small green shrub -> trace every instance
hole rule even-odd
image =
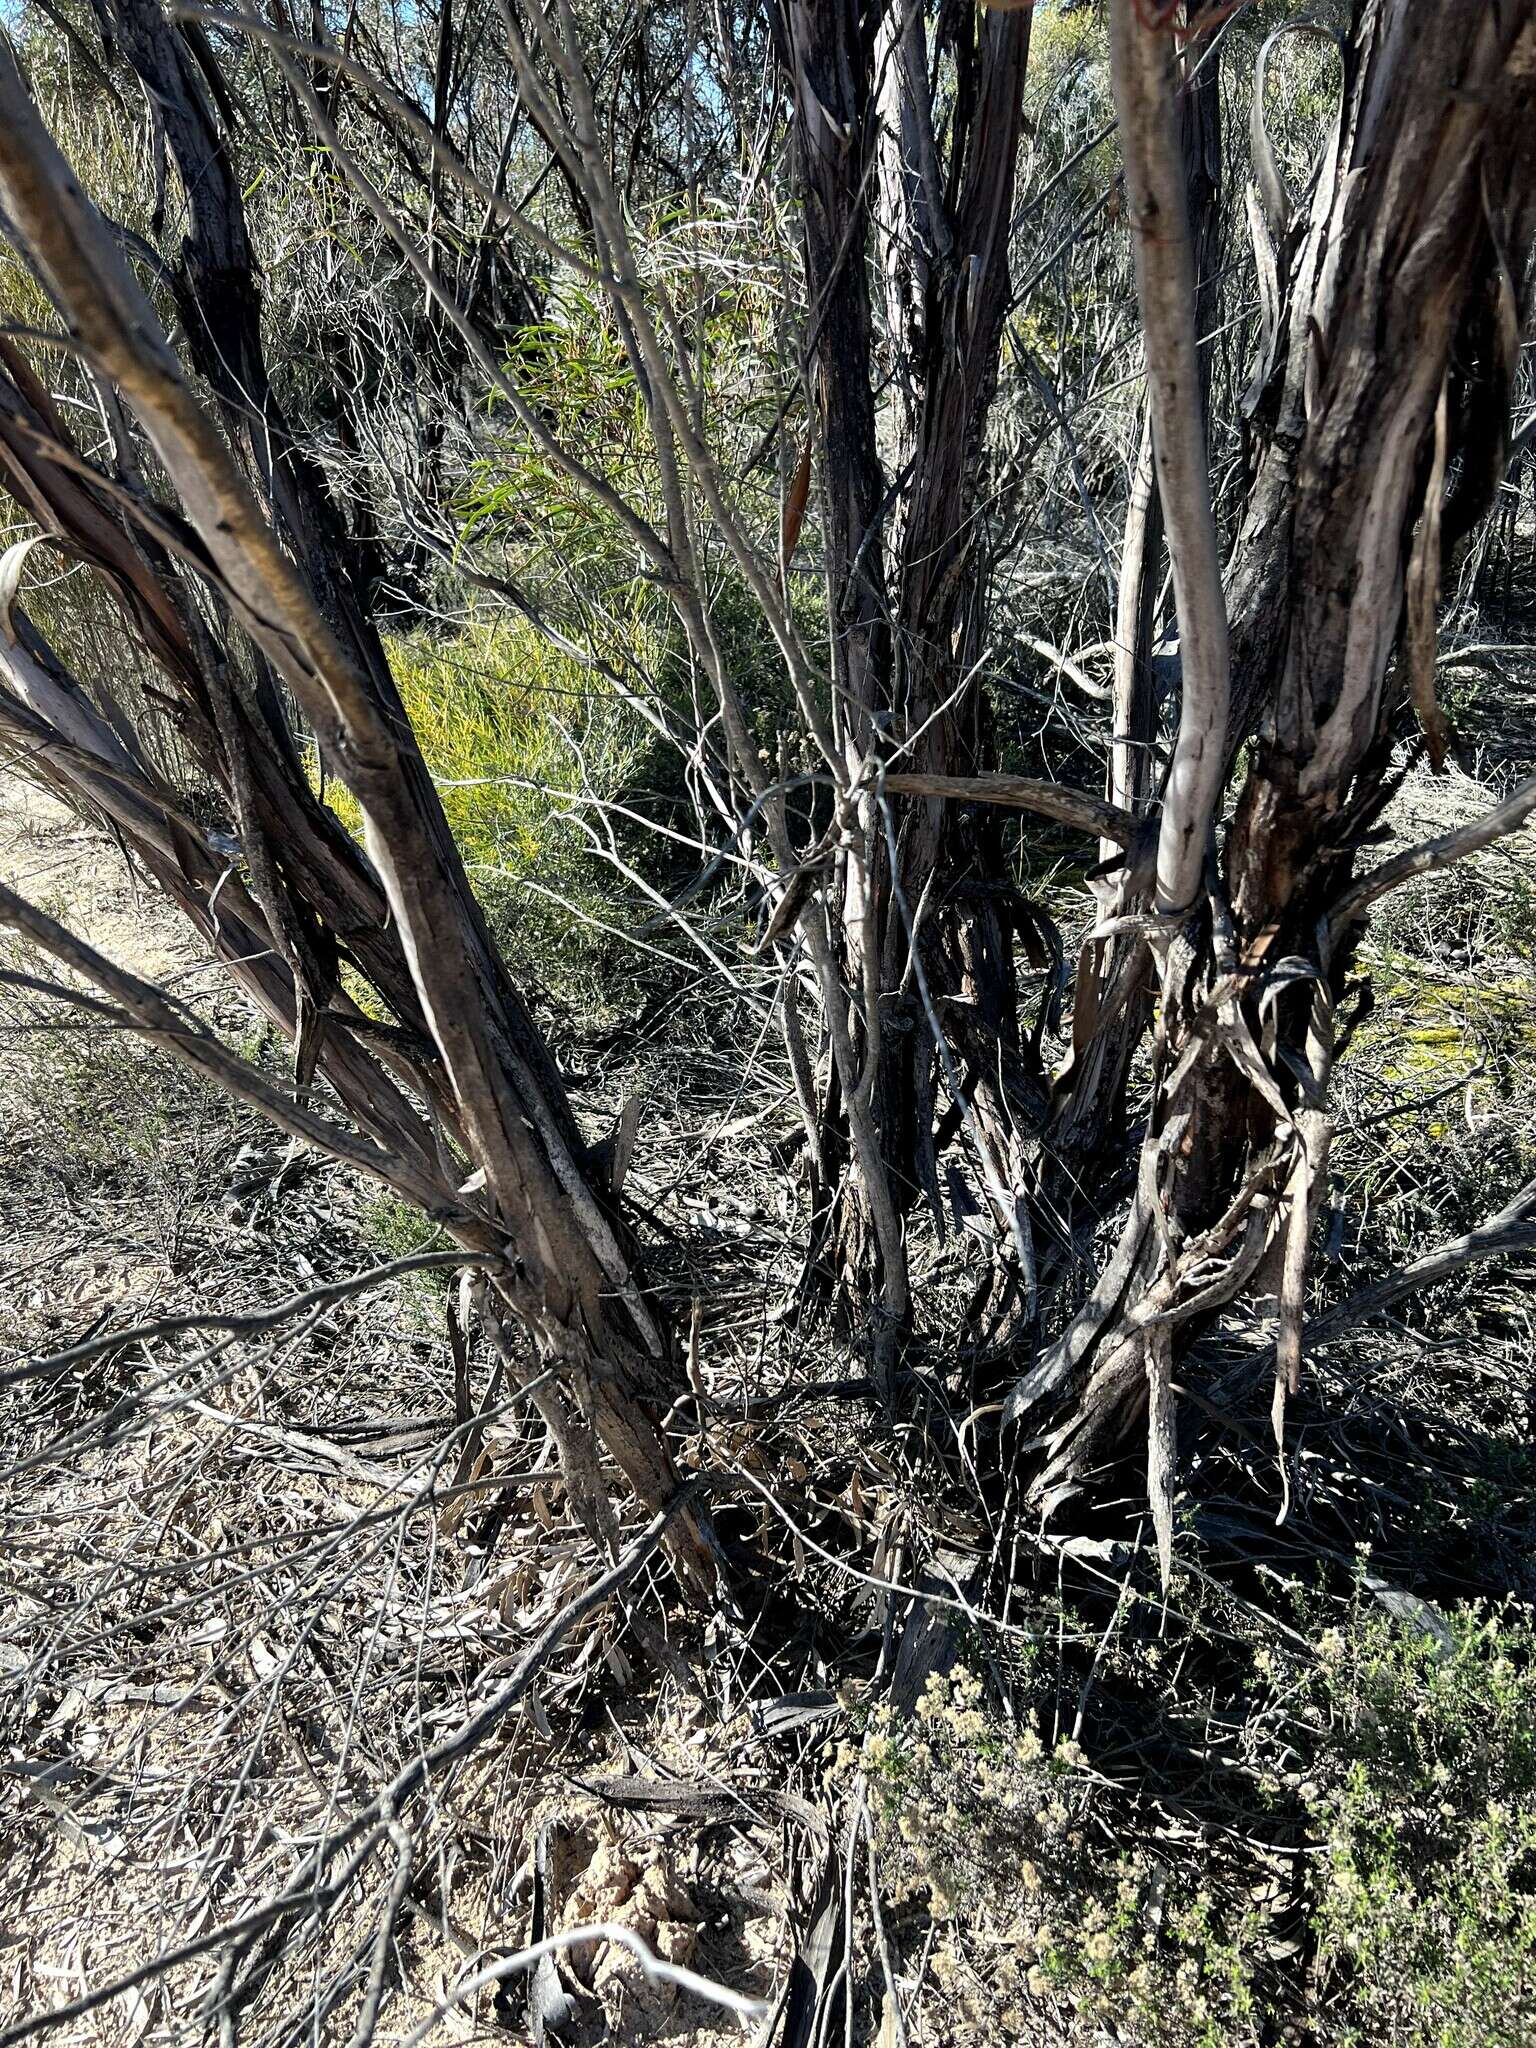
[[[980,1678],[959,1665],[947,1677],[931,1676],[912,1721],[900,1722],[884,1704],[862,1715],[863,1745],[844,1751],[842,1769],[864,1768],[885,1880],[898,1903],[922,1898],[935,1917],[977,1938],[986,1961],[973,1983],[951,1957],[936,1967],[970,2025],[986,2025],[989,2040],[1099,2039],[1107,2027],[1113,2038],[1157,2048],[1231,2048],[1261,2039],[1254,1966],[1267,1919],[1250,1901],[1221,1906],[1195,1869],[1174,1870],[1139,1851],[1122,1855],[1106,1870],[1095,1814],[1102,1786],[1075,1740],[1046,1744],[1033,1717],[1018,1727],[985,1710]]]
[[[897,1909],[915,1902],[950,1930],[943,1977],[961,2014],[992,2040],[1122,2041],[1143,2048],[1233,2048],[1275,2040],[1326,2040],[1332,2048],[1513,2048],[1536,2039],[1536,1629],[1525,1609],[1464,1608],[1440,1637],[1376,1610],[1364,1587],[1344,1626],[1318,1629],[1312,1659],[1255,1645],[1250,1733],[1256,1776],[1255,1839],[1297,1839],[1299,1856],[1219,1852],[1215,1838],[1126,1825],[1128,1787],[1111,1785],[1074,1741],[1046,1744],[1032,1716],[1020,1727],[986,1708],[981,1681],[963,1667],[931,1681],[911,1718],[849,1694],[857,1740],[843,1746],[840,1772],[863,1771],[885,1886]],[[1142,1840],[1105,1866],[1105,1843]]]
[[[596,852],[579,819],[598,825],[597,806],[620,799],[631,809],[667,803],[650,728],[598,674],[558,650],[530,624],[502,620],[490,626],[470,626],[445,641],[419,633],[393,640],[389,649],[396,680],[425,764],[438,785],[446,815],[477,891],[515,967],[566,999],[596,1002],[601,981],[629,960],[621,935],[635,921],[628,886],[611,863]],[[626,628],[630,663],[662,670],[672,656],[662,631],[637,617]],[[641,826],[625,825],[619,835],[621,847],[641,866],[656,855]],[[345,788],[330,782],[326,798],[350,829],[361,833],[361,814]]]
[[[419,1208],[386,1191],[370,1201],[362,1216],[362,1230],[375,1247],[381,1264],[428,1253],[452,1249],[448,1234]],[[415,1332],[442,1334],[445,1297],[456,1276],[451,1267],[408,1274],[396,1282],[396,1298],[403,1321]]]
[[[451,1244],[445,1231],[416,1206],[390,1193],[383,1193],[370,1203],[366,1213],[366,1230],[385,1260],[392,1261],[412,1257],[420,1253],[448,1249]],[[440,1290],[446,1283],[444,1276],[433,1272],[417,1277],[436,1284]]]
[[[1330,1721],[1312,1818],[1327,1851],[1315,1916],[1317,1993],[1333,2020],[1328,2037],[1345,2048],[1374,2041],[1414,2048],[1510,2048],[1536,2037],[1536,1636],[1526,1611],[1473,1606],[1452,1617],[1449,1643],[1374,1615],[1323,1637],[1311,1692]]]

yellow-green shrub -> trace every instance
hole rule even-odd
[[[600,975],[621,964],[624,951],[618,935],[633,918],[623,877],[595,851],[577,819],[596,821],[602,801],[655,799],[652,731],[599,674],[556,648],[530,624],[500,620],[437,639],[419,631],[388,642],[394,673],[421,755],[436,784],[470,877],[516,967],[565,997],[591,999]],[[627,623],[629,663],[660,673],[670,656],[661,632],[640,619]],[[361,832],[360,812],[345,788],[331,781],[326,798],[350,829]],[[643,867],[648,849],[643,844],[630,847]]]

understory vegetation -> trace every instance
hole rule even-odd
[[[450,637],[386,640],[401,699],[427,768],[440,789],[446,818],[510,959],[551,993],[598,1010],[608,976],[630,969],[627,922],[637,906],[624,872],[654,812],[667,808],[658,770],[644,725],[578,661],[557,651],[531,626],[498,622],[482,629],[470,624]],[[348,828],[361,834],[361,812],[343,787],[329,783],[326,798]],[[627,656],[663,668],[669,655],[663,642],[650,651],[638,632]],[[633,824],[604,835],[610,809],[621,806],[633,812]]]

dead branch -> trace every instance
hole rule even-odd
[[[341,1301],[414,1273],[499,1265],[499,1254],[457,1250],[414,1254],[300,1293],[268,1309],[236,1314],[202,1314],[165,1317],[99,1335],[0,1375],[0,1387],[69,1370],[111,1352],[191,1332],[220,1330],[235,1334],[249,1334],[273,1328],[315,1307]]]
[[[1355,882],[1330,911],[1328,923],[1336,936],[1342,937],[1350,925],[1360,921],[1373,903],[1391,891],[1420,876],[1436,872],[1474,854],[1521,829],[1536,811],[1536,777],[1528,778],[1475,821],[1405,850]]]
[[[1505,1207],[1474,1229],[1444,1243],[1359,1291],[1320,1317],[1305,1330],[1303,1348],[1309,1352],[1339,1342],[1364,1321],[1471,1266],[1495,1258],[1536,1250],[1536,1184],[1535,1180],[1521,1189]]]
[[[1024,809],[1125,847],[1131,847],[1137,835],[1136,821],[1118,805],[1056,783],[997,773],[970,776],[888,772],[880,774],[880,785],[888,794],[915,796]]]
[[[19,2048],[20,2042],[48,2035],[181,1966],[222,1950],[244,1954],[258,1938],[322,1911],[342,1897],[390,1836],[389,1822],[414,1795],[478,1749],[524,1697],[543,1665],[578,1623],[624,1589],[662,1545],[670,1528],[695,1502],[706,1484],[700,1477],[688,1483],[625,1549],[617,1561],[553,1619],[520,1657],[504,1685],[444,1738],[412,1759],[373,1800],[327,1832],[284,1889],[253,1910],[149,1959],[135,1970],[51,2010],[11,2023],[0,2034],[0,2048]]]

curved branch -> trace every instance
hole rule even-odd
[[[635,1957],[644,1977],[727,2009],[742,2019],[760,2019],[773,2009],[771,2002],[752,1998],[656,1955],[634,1929],[617,1922],[600,1922],[564,1929],[482,1969],[448,1990],[404,2041],[401,2048],[416,2048],[464,2001],[512,1976],[533,1968],[539,1960],[581,1943],[603,1943],[623,1947]]]
[[[1335,1343],[1368,1318],[1474,1264],[1496,1257],[1536,1250],[1536,1182],[1530,1181],[1501,1211],[1463,1235],[1446,1242],[1353,1295],[1318,1319],[1304,1334],[1304,1349],[1309,1352]]]
[[[1136,837],[1137,821],[1115,804],[1054,782],[999,773],[972,776],[889,772],[882,777],[882,787],[887,794],[968,801],[1028,810],[1128,848]]]
[[[0,1373],[0,1387],[65,1371],[114,1351],[176,1335],[215,1330],[245,1335],[273,1328],[319,1305],[329,1305],[348,1299],[395,1279],[424,1272],[503,1264],[500,1253],[458,1249],[414,1254],[308,1289],[268,1308],[249,1312],[173,1315],[105,1332],[16,1369]]]
[[[1134,0],[1116,0],[1111,12],[1111,66],[1134,233],[1135,262],[1144,333],[1154,447],[1179,623],[1183,686],[1180,723],[1166,790],[1157,864],[1157,907],[1166,914],[1185,911],[1199,893],[1206,848],[1224,776],[1224,746],[1230,691],[1228,625],[1210,484],[1200,387],[1195,278],[1184,166],[1178,126],[1173,39],[1146,21]]]
[[[1334,935],[1342,933],[1349,923],[1359,920],[1371,905],[1392,890],[1417,877],[1446,867],[1518,831],[1536,812],[1536,775],[1516,786],[1501,802],[1471,823],[1405,850],[1356,882],[1337,902],[1328,920]]]

